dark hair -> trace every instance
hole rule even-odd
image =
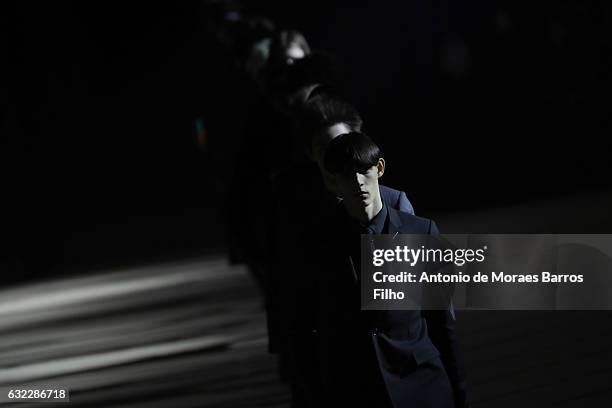
[[[376,143],[369,137],[363,133],[355,132],[351,132],[337,137],[330,141],[326,149],[323,161],[324,167],[327,171],[333,174],[344,173],[351,171],[358,172],[363,172],[376,165],[382,156],[382,152]]]
[[[339,98],[328,93],[322,92],[310,97],[302,107],[298,115],[297,122],[297,126],[305,148],[310,151],[314,135],[318,132],[339,123],[345,123],[351,132],[361,132],[363,121],[356,108],[347,102]]]

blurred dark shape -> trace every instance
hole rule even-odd
[[[247,72],[251,78],[256,79],[263,66],[266,65],[269,59],[271,43],[275,32],[275,27],[272,21],[264,17],[251,17],[242,20],[232,26],[232,32],[233,44],[232,49],[234,56],[241,68]]]
[[[296,144],[294,120],[303,100],[317,87],[325,84],[334,85],[337,77],[335,73],[332,59],[323,54],[311,54],[309,46],[303,36],[296,31],[280,32],[271,44],[269,57],[260,74],[263,93],[259,94],[244,116],[249,124],[235,160],[236,165],[230,189],[229,200],[229,229],[232,242],[230,256],[234,262],[241,260],[247,262],[259,282],[263,282],[268,257],[271,249],[270,238],[276,212],[264,197],[270,198],[274,193],[274,180],[281,171],[291,165],[301,154],[301,146]],[[257,241],[253,242],[253,236],[260,236]]]
[[[456,35],[450,35],[445,38],[441,48],[442,58],[441,64],[444,72],[456,79],[461,79],[467,76],[470,68],[470,54],[467,45],[462,38]]]
[[[306,155],[318,157],[320,154],[313,153],[313,138],[320,132],[337,124],[345,124],[350,131],[361,131],[363,122],[362,118],[356,108],[346,101],[326,90],[328,87],[319,86],[306,95],[305,100],[301,105],[297,114],[295,123],[296,133],[300,140]]]
[[[208,134],[205,126],[203,118],[196,118],[194,122],[196,137],[196,143],[199,149],[204,150],[208,149],[207,148]]]
[[[242,19],[243,7],[239,1],[229,0],[207,0],[204,4],[203,16],[204,22],[204,27],[206,27],[209,33],[213,35],[225,48],[231,49],[235,43],[235,39],[233,35],[232,30],[234,24],[239,24]]]
[[[285,65],[291,65],[297,60],[304,58],[311,54],[311,49],[305,37],[300,32],[293,30],[283,30],[278,33],[273,40],[270,51],[270,59],[269,66],[273,68]]]
[[[273,102],[275,108],[287,115],[295,115],[301,103],[303,103],[315,86],[324,86],[330,89],[334,90],[343,88],[343,76],[334,58],[326,53],[314,53],[306,57],[296,60],[291,64],[268,65],[263,69],[262,74],[267,97]]]

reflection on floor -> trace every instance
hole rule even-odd
[[[249,275],[243,267],[231,267],[221,258],[151,266],[6,289],[0,291],[0,385],[41,384],[59,384],[71,389],[71,406],[130,407],[264,407],[287,406],[288,391],[278,383],[274,359],[266,353],[265,323],[261,300]],[[18,403],[18,407],[41,406],[37,404]]]

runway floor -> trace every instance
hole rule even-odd
[[[264,311],[256,286],[243,266],[229,266],[222,256],[99,272],[90,275],[4,288],[0,292],[0,386],[41,385],[57,384],[71,389],[71,403],[47,404],[43,406],[116,407],[288,407],[289,390],[278,382],[275,359],[267,353]],[[460,334],[466,358],[473,407],[609,407],[612,394],[612,315],[607,312],[503,312],[459,311],[458,315]],[[40,407],[40,403],[18,402],[1,406]]]

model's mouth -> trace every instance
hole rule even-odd
[[[359,198],[366,198],[369,194],[368,192],[364,191],[359,191],[355,193],[355,196]]]

